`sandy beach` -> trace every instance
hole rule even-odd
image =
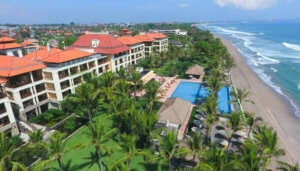
[[[232,68],[231,72],[233,83],[239,88],[244,88],[248,89],[251,93],[251,98],[256,104],[243,104],[245,111],[254,112],[256,113],[256,116],[261,116],[269,126],[272,126],[277,132],[278,136],[280,140],[280,146],[285,150],[286,154],[284,157],[279,158],[279,160],[285,160],[291,162],[300,162],[300,120],[293,115],[290,105],[282,96],[278,94],[263,82],[248,66],[244,61],[242,57],[235,47],[228,41],[220,38],[228,50],[234,60],[235,65],[236,66]]]

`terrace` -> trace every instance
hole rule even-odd
[[[4,103],[1,103],[0,106],[0,114],[2,114],[6,112],[6,109]]]
[[[67,70],[62,70],[64,71],[60,71],[58,72],[59,78],[60,79],[61,79],[65,78],[69,76],[69,71]]]
[[[30,75],[31,74],[28,73],[24,74],[12,77],[9,78],[7,83],[6,86],[6,87],[11,88],[16,88],[32,83],[32,81],[30,77]]]
[[[0,119],[0,129],[4,127],[10,123],[8,116],[6,116]]]
[[[37,93],[44,91],[46,88],[44,83],[37,85],[36,88]]]
[[[60,83],[60,85],[62,90],[67,88],[70,87],[70,84],[69,80],[67,80]]]
[[[34,71],[32,72],[33,80],[35,81],[39,81],[43,79],[43,75],[41,70],[37,70],[39,71]]]
[[[32,95],[30,88],[26,88],[28,89],[21,90],[20,93],[21,98],[23,99]]]
[[[33,100],[34,99],[29,99],[31,100],[28,100],[24,102],[23,103],[24,110],[25,109],[29,107],[34,105]]]

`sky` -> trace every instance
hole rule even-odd
[[[0,24],[10,23],[17,24],[40,24],[63,23],[70,23],[70,22],[91,24],[92,23],[99,23],[122,22],[126,23],[147,22],[172,22],[176,21],[181,22],[221,21],[244,20],[242,21],[257,20],[281,20],[300,19],[299,10],[300,12],[300,0],[0,0]]]

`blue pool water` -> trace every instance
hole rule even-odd
[[[201,88],[201,84],[200,83],[196,83],[192,82],[181,81],[177,87],[176,89],[171,96],[173,98],[177,97],[191,102],[194,104],[196,103],[196,99],[199,97],[199,93]]]
[[[190,82],[185,81],[181,81],[171,96],[171,98],[173,98],[177,97],[191,102],[194,104],[196,103],[197,98],[204,99],[208,96],[210,92],[209,91],[206,87],[202,87],[200,83]],[[221,113],[225,113],[230,114],[231,112],[231,107],[229,103],[230,99],[230,94],[229,87],[222,87],[218,93],[218,109],[219,109]]]
[[[230,102],[230,92],[229,87],[225,87],[227,86],[223,87],[219,90],[219,91],[217,95],[218,95],[218,108],[221,113],[225,113],[230,114],[231,112],[231,106],[229,102]]]

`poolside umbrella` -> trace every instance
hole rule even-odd
[[[192,132],[201,132],[201,129],[197,127],[193,127],[191,128]]]
[[[230,144],[229,143],[227,140],[221,139],[218,141],[218,145],[219,144],[223,146],[226,147]]]
[[[219,130],[226,130],[226,128],[224,126],[220,125],[216,125],[216,129]]]
[[[238,132],[233,133],[242,137],[247,137],[247,133],[243,131],[236,131]]]
[[[195,118],[199,120],[204,121],[206,119],[201,115],[197,114],[196,113]]]
[[[216,136],[218,134],[226,138],[227,138],[227,132],[224,130],[219,130],[216,132]]]

